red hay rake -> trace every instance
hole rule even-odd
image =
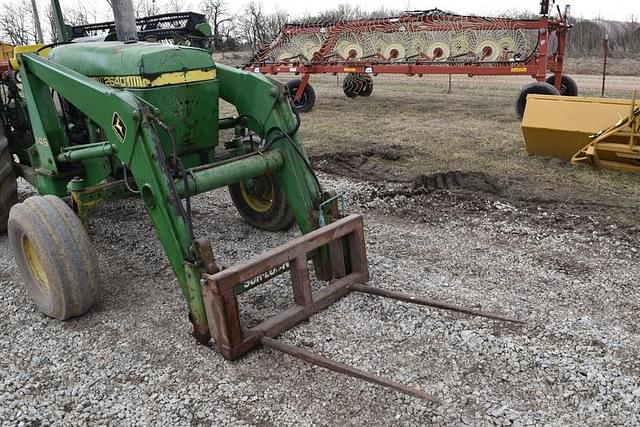
[[[530,75],[537,81],[524,87],[520,95],[517,111],[521,116],[528,93],[578,95],[574,81],[562,74],[567,32],[571,26],[567,21],[568,7],[563,15],[558,7],[556,18],[549,16],[549,0],[543,0],[539,19],[515,19],[463,16],[436,10],[406,12],[401,16],[375,19],[287,24],[269,44],[261,48],[245,66],[245,70],[267,74],[292,73],[303,77],[288,82],[296,106],[300,112],[309,111],[315,102],[315,92],[308,82],[312,74],[347,74],[342,87],[347,97],[369,96],[373,89],[373,77],[382,74],[403,74],[409,76],[431,74],[465,74],[469,76]]]

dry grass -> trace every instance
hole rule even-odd
[[[568,57],[565,61],[565,71],[570,74],[589,74],[602,75],[603,65],[603,57]],[[640,68],[640,58],[619,58],[611,57],[607,59],[607,75],[612,76],[634,76],[638,77]]]
[[[352,100],[345,97],[335,76],[313,76],[312,80],[317,96],[316,109],[303,116],[301,136],[311,156],[316,157],[333,153],[382,152],[389,148],[403,155],[397,160],[385,160],[383,156],[369,157],[379,175],[395,178],[411,179],[417,175],[451,171],[476,171],[486,173],[496,180],[505,195],[518,199],[597,202],[622,206],[638,206],[640,198],[640,176],[573,166],[563,162],[527,156],[519,123],[514,111],[514,100],[520,88],[532,79],[519,77],[475,78],[454,75],[452,93],[447,94],[447,76],[435,76],[422,78],[386,75],[375,77],[376,85],[372,97]],[[632,88],[640,88],[640,78],[616,77],[609,80],[608,95],[612,97],[628,97]],[[575,76],[583,95],[599,95],[600,80],[595,76]],[[292,77],[278,76],[283,79]]]
[[[533,200],[566,203],[592,203],[637,208],[640,204],[640,176],[586,167],[576,167],[558,160],[534,157],[527,154],[514,105],[515,99],[521,87],[533,80],[527,77],[479,77],[453,76],[452,92],[447,94],[448,76],[413,77],[385,75],[375,77],[375,88],[372,97],[349,99],[342,92],[341,77],[314,75],[311,81],[316,91],[317,101],[314,110],[302,116],[300,134],[310,156],[315,159],[339,155],[363,153],[368,159],[362,179],[411,179],[420,175],[452,171],[481,172],[489,176],[501,190],[501,196],[518,200]],[[632,88],[640,89],[640,77],[611,77],[606,85],[608,97],[629,98]],[[574,75],[583,96],[599,96],[601,77],[586,75]],[[294,77],[290,75],[278,75],[278,80],[285,81]],[[232,113],[228,106],[222,109],[225,114]]]

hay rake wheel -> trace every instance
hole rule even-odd
[[[374,83],[373,85],[373,80],[371,76],[367,74],[361,74],[360,76],[359,74],[359,78],[363,83],[363,87],[359,94],[359,96],[367,97],[371,95],[373,91]]]
[[[373,90],[373,81],[371,77],[367,74],[362,74],[350,73],[345,76],[343,83],[343,91],[345,95],[349,98],[355,98],[359,96],[363,96],[366,97],[370,96]]]

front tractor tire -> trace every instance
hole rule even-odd
[[[294,224],[295,219],[289,207],[286,196],[278,182],[270,175],[264,175],[247,180],[229,186],[229,192],[233,203],[244,221],[256,228],[268,231],[279,231],[289,229]]]
[[[7,229],[7,224],[11,207],[17,203],[17,184],[16,177],[13,170],[13,164],[8,142],[3,124],[0,120],[0,233],[4,233]]]
[[[33,196],[21,203],[17,204],[11,209],[8,222],[8,232],[9,242],[15,257],[17,266],[23,278],[27,292],[40,311],[50,317],[60,320],[64,320],[86,313],[96,302],[99,292],[99,274],[97,258],[87,233],[80,220],[62,200],[53,196]]]
[[[300,113],[305,113],[311,111],[315,105],[316,97],[314,88],[308,83],[307,83],[301,96],[298,100],[295,100],[295,96],[297,92],[298,88],[301,84],[301,79],[295,79],[287,82],[287,86],[289,90],[291,97],[293,100],[295,109]]]
[[[523,87],[516,101],[516,113],[521,120],[524,114],[528,94],[556,95],[560,96],[560,92],[552,85],[548,83],[544,82],[534,82]]]

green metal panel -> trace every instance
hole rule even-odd
[[[156,117],[172,129],[173,136],[175,140],[177,155],[182,156],[186,167],[193,167],[213,160],[214,148],[218,142],[218,80],[196,83],[188,83],[154,88],[130,90],[130,91],[156,108]],[[173,144],[169,135],[164,131],[159,129],[159,136],[166,154],[173,153]],[[190,152],[195,154],[189,156]]]
[[[285,132],[290,132],[296,128],[296,118],[287,99],[288,90],[284,85],[260,74],[251,73],[218,64],[218,78],[220,82],[220,97],[235,106],[240,115],[247,118],[247,127],[265,139],[267,144],[282,152],[285,157],[285,166],[277,177],[286,194],[292,211],[302,232],[306,233],[318,228],[317,211],[321,195],[312,173],[299,154],[306,157],[304,149],[298,140],[297,134],[290,135],[297,147],[292,146],[283,136],[279,129]]]
[[[113,42],[102,42],[98,43],[75,43],[54,47],[49,54],[49,59],[89,77],[112,76],[145,76],[151,79],[161,73],[180,72],[191,70],[214,69],[215,65],[209,53],[203,49],[154,43],[140,42],[133,43]]]
[[[262,137],[271,149],[279,151],[284,155],[285,163],[277,178],[286,195],[291,210],[303,235],[319,227],[319,205],[322,200],[321,190],[315,178],[302,144],[298,141],[296,117],[289,102],[288,87],[261,74],[251,73],[218,64],[218,78],[220,82],[220,97],[235,106],[240,115],[247,118],[247,127]],[[331,269],[328,248],[324,247],[313,257],[317,276],[323,279],[330,279]],[[289,134],[288,138],[284,138],[284,133]]]

